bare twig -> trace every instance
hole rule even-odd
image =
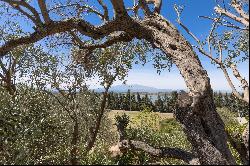
[[[199,16],[199,18],[202,18],[212,20],[214,22],[218,22],[220,25],[231,28],[242,30],[244,31],[249,29],[250,28],[242,27],[235,25],[232,23],[224,19],[213,18],[208,16]]]
[[[28,17],[34,22],[37,24],[43,23],[42,22],[38,13],[35,8],[34,8],[26,2],[25,1],[9,0],[0,0],[7,3],[11,5],[11,6],[15,6],[16,9],[20,9],[22,10],[18,10],[22,13]],[[26,13],[23,13],[24,11],[20,8],[20,6],[25,7],[27,9],[33,14],[34,18],[32,16],[25,12]],[[31,16],[32,18],[32,19],[30,18]]]
[[[240,16],[249,22],[249,15],[247,14],[246,13],[243,9],[243,8],[237,0],[232,0],[232,4],[231,5],[237,12]]]
[[[240,23],[241,23],[247,27],[249,27],[249,21],[248,21],[245,19],[241,17],[236,16],[235,14],[231,13],[228,11],[224,9],[219,7],[215,7],[215,12],[219,14],[224,15]]]

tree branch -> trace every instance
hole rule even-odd
[[[156,148],[149,145],[145,143],[140,141],[128,140],[123,140],[121,143],[121,144],[120,148],[124,150],[124,146],[127,149],[137,150],[139,151],[143,151],[153,156],[163,158],[171,158],[183,160],[185,162],[192,165],[199,165],[199,159],[197,158],[192,154],[191,153],[178,148],[174,148],[164,147]]]
[[[147,153],[153,156],[161,158],[171,158],[180,159],[187,163],[191,164],[192,165],[196,165],[200,164],[199,159],[189,152],[187,152],[181,149],[177,148],[162,147],[158,148],[153,147],[144,142],[140,141],[130,140],[126,140],[126,127],[128,126],[129,120],[124,117],[120,117],[122,118],[117,118],[116,123],[117,128],[120,135],[120,141],[117,145],[110,148],[111,153],[113,153],[112,157],[123,153],[129,150],[130,149],[138,151],[142,151]]]
[[[0,0],[7,3],[11,5],[17,6],[18,7],[19,5],[24,7],[30,11],[34,16],[37,22],[40,23],[42,22],[38,13],[35,8],[34,8],[27,3],[28,2],[22,1],[7,0]]]
[[[46,24],[50,23],[51,21],[51,19],[50,19],[48,11],[46,5],[45,0],[38,0],[38,3],[43,17]]]
[[[111,2],[113,6],[115,14],[115,18],[123,17],[124,16],[128,16],[128,14],[125,7],[124,2],[123,0],[111,0]]]
[[[247,81],[240,76],[240,74],[236,68],[231,66],[231,67],[234,71],[234,74],[237,79],[239,79],[242,84],[243,88],[245,91],[246,97],[243,98],[237,90],[234,85],[223,62],[222,56],[223,56],[221,45],[220,43],[218,44],[219,50],[219,59],[213,57],[212,54],[210,43],[212,35],[216,26],[216,25],[220,19],[220,18],[215,19],[214,21],[215,21],[210,31],[210,33],[207,39],[207,41],[209,53],[207,53],[204,49],[202,44],[198,38],[181,22],[180,17],[180,13],[177,7],[175,5],[175,9],[176,11],[178,16],[177,21],[182,28],[197,42],[198,46],[196,46],[196,47],[200,53],[201,53],[209,58],[219,66],[223,72],[229,85],[231,88],[234,95],[241,100],[247,101],[249,104],[249,87]]]
[[[230,6],[234,7],[234,8],[241,17],[242,17],[249,22],[249,15],[247,14],[246,13],[243,9],[242,7],[237,0],[233,0],[232,3],[232,5]]]
[[[80,47],[85,45],[85,43],[79,38],[81,37],[79,37],[72,31],[70,31],[70,35],[71,35],[73,39],[75,44],[76,44]]]
[[[96,10],[92,7],[87,5],[82,5],[82,6],[78,3],[72,3],[72,4],[57,6],[47,10],[50,11],[51,11],[63,8],[71,7],[73,6],[77,7],[78,11],[79,9],[78,13],[78,17],[81,17],[79,16],[82,11],[83,13],[83,9],[87,9],[88,10],[87,12],[93,13],[100,17],[101,19],[105,21],[109,21],[108,15],[108,11],[103,12],[105,13],[103,14]],[[104,6],[103,7],[106,5],[103,3]],[[102,0],[97,0],[100,1]],[[108,8],[106,9],[108,10]]]
[[[110,85],[107,87],[105,87],[105,92],[103,94],[103,99],[102,99],[100,111],[98,115],[95,127],[92,132],[93,132],[91,136],[91,138],[86,147],[86,152],[89,152],[93,147],[95,143],[99,130],[100,130],[101,122],[102,119],[105,111],[106,103],[108,95],[108,93]]]
[[[38,29],[33,33],[28,36],[17,38],[19,39],[14,39],[7,42],[2,46],[0,48],[0,58],[4,56],[10,51],[16,47],[22,45],[24,45],[34,43],[48,36],[50,36],[59,33],[66,32],[77,29],[81,34],[94,38],[92,39],[99,39],[109,35],[109,34],[118,30],[119,22],[113,21],[108,22],[102,26],[98,26],[96,27],[85,21],[72,18],[68,20],[56,22],[54,21],[47,25],[42,29]]]
[[[20,12],[29,19],[36,25],[39,25],[41,23],[38,21],[32,16],[26,12],[21,8],[19,8],[21,7],[10,3],[9,5],[12,6],[12,7]]]
[[[245,19],[241,17],[239,17],[235,15],[234,14],[229,12],[230,11],[226,11],[225,9],[219,7],[215,7],[215,12],[219,14],[224,15],[240,23],[241,23],[247,27],[249,27],[249,21],[248,21]]]
[[[4,74],[5,72],[5,75],[8,71],[5,66],[3,62],[2,61],[1,59],[0,61],[0,66]]]
[[[102,1],[104,0],[97,0],[98,2],[102,7],[104,11],[103,17],[105,21],[109,21],[109,14],[107,5]]]
[[[206,16],[198,16],[201,18],[212,20],[212,21],[220,23],[220,25],[231,28],[242,30],[248,30],[248,28],[238,26],[233,24],[228,21],[224,20],[219,20],[218,18],[214,18]]]
[[[74,119],[75,119],[73,115],[71,115],[71,111],[65,106],[65,103],[60,100],[56,95],[49,91],[45,90],[43,91],[55,98],[57,101],[63,108],[67,113],[70,118],[74,121]],[[58,92],[61,94],[61,91]]]
[[[84,49],[93,50],[99,48],[106,48],[118,42],[127,42],[131,41],[134,37],[129,35],[129,34],[123,32],[121,33],[116,36],[109,37],[109,39],[103,43],[99,44],[89,45],[83,45],[82,46],[83,42],[79,43],[80,44],[80,48]]]
[[[162,0],[156,0],[155,3],[155,11],[156,13],[160,13],[161,12],[162,4]]]
[[[221,63],[220,67],[222,70],[224,74],[224,76],[225,76],[228,83],[232,90],[232,92],[235,96],[241,100],[243,100],[242,96],[240,94],[236,89],[227,71],[226,67],[222,64]]]
[[[228,139],[233,148],[239,153],[241,161],[242,161],[244,165],[248,165],[249,160],[247,154],[248,156],[248,148],[243,144],[245,143],[240,143],[242,142],[236,140],[238,139],[234,137],[226,131],[227,133]]]
[[[150,10],[147,4],[146,0],[139,0],[139,5],[143,10],[145,12],[145,16],[146,14],[148,16],[153,14]]]
[[[230,67],[233,71],[233,74],[235,77],[236,78],[239,80],[244,91],[244,95],[243,100],[249,104],[249,85],[245,78],[242,77],[238,70],[236,65],[233,63],[230,65]]]
[[[88,11],[87,12],[93,13],[100,17],[102,20],[105,20],[105,16],[98,11],[93,8],[93,7],[86,5],[82,6],[78,5],[79,7],[77,8],[80,8],[78,16],[82,11],[83,9],[87,9]]]
[[[154,9],[154,13],[158,13],[158,15],[161,11],[162,4],[162,0],[147,0],[145,1],[149,4],[154,4],[155,8]]]
[[[200,47],[201,45],[201,43],[199,39],[181,22],[181,18],[179,17],[181,17],[181,13],[176,5],[175,4],[174,8],[177,14],[177,20],[176,20],[179,25],[194,39],[198,44]]]
[[[77,56],[74,57],[75,60],[79,62],[81,62],[81,61],[83,57],[85,61],[88,58],[94,50],[100,48],[106,48],[113,45],[114,44],[120,42],[130,42],[134,37],[129,35],[129,34],[122,32],[117,35],[110,35],[106,41],[102,43],[98,44],[93,44],[89,45],[84,42],[73,32],[72,32],[70,33],[73,38],[75,44],[78,45],[82,52]]]

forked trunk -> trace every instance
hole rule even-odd
[[[227,137],[224,124],[217,112],[213,99],[213,92],[211,88],[210,81],[206,71],[205,71],[200,62],[192,47],[174,26],[169,23],[166,19],[159,15],[154,15],[146,19],[138,25],[137,24],[138,30],[135,35],[140,39],[145,39],[152,43],[156,47],[160,49],[166,53],[166,55],[171,57],[173,61],[177,66],[186,83],[189,90],[189,94],[191,97],[191,102],[186,105],[180,105],[180,109],[176,111],[176,118],[183,126],[185,132],[193,148],[193,151],[199,159],[201,164],[235,164],[235,161],[231,153],[227,144]]]

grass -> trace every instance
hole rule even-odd
[[[137,127],[132,125],[136,123],[133,123],[135,118],[136,117],[138,116],[140,112],[138,111],[133,111],[117,110],[110,110],[112,111],[108,112],[108,116],[110,119],[112,123],[113,124],[115,124],[115,117],[116,115],[120,115],[120,116],[124,114],[124,113],[129,116],[131,121],[130,125],[133,127]],[[173,119],[174,117],[173,118],[173,113],[165,113],[153,112],[153,114],[158,115],[160,117],[160,121],[162,121],[166,119]],[[117,127],[113,126],[112,129],[116,130],[116,128]],[[158,127],[160,127],[159,125]]]
[[[113,118],[117,115],[123,115],[124,113],[128,115],[128,117],[129,115],[131,119],[139,114],[139,111],[131,111],[117,110],[113,110],[109,112],[108,115],[111,119],[115,119]],[[155,112],[155,114],[157,114],[163,119],[170,119],[174,118],[173,115],[173,113],[163,113]]]
[[[226,108],[217,108],[217,111],[226,125],[231,124],[238,124],[236,117],[237,117],[237,113],[232,112],[230,111]],[[130,117],[130,120],[134,121],[133,120],[134,118],[138,116],[140,112],[138,111],[134,111],[116,110],[112,110],[108,112],[108,116],[113,124],[115,124],[115,116],[118,115],[123,115],[124,113]],[[167,119],[174,119],[174,117],[173,113],[163,113],[155,112],[152,114],[155,114],[159,116],[160,117],[160,121],[163,121]]]
[[[221,117],[225,124],[234,123],[238,123],[236,118],[238,114],[230,111],[226,108],[217,108],[217,111]],[[112,121],[113,125],[115,121],[115,116],[118,115],[123,115],[124,113],[130,117],[130,119],[132,119],[137,116],[141,112],[137,111],[133,111],[117,110],[110,110],[112,111],[108,112],[108,116]],[[174,117],[173,113],[162,113],[157,112],[153,113],[160,116],[161,120],[168,119],[173,119]]]

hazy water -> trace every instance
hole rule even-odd
[[[158,99],[158,95],[148,95],[148,96],[152,102],[154,102]],[[164,95],[160,95],[161,99],[164,99]],[[141,98],[145,96],[146,95],[140,94]]]

